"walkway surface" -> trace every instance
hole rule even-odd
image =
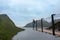
[[[18,33],[18,34],[14,36],[12,40],[60,40],[60,37],[54,36],[47,33],[41,32],[36,31],[31,28],[26,28],[26,30]]]

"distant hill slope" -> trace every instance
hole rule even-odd
[[[47,21],[43,20],[43,25],[44,27],[48,27],[49,25],[49,23]],[[26,25],[24,26],[27,27],[33,27],[33,23],[31,22]],[[40,27],[41,25],[41,20],[37,20],[37,27]]]
[[[57,22],[53,25],[55,25],[55,29],[59,31],[60,31],[60,21],[58,22]],[[52,29],[52,26],[51,26],[46,29]]]
[[[51,26],[53,24],[50,22],[45,21],[47,20],[43,20],[43,27],[46,27],[47,28]],[[33,27],[33,22],[29,22],[31,23],[26,24],[24,27]],[[41,20],[37,20],[37,27],[40,27],[41,25]],[[60,19],[57,19],[53,21],[56,23],[60,21]]]
[[[0,14],[0,40],[11,40],[12,36],[14,35],[18,32],[23,30],[24,29],[18,28],[17,28],[10,18],[5,14]]]

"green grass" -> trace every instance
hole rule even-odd
[[[18,33],[17,32],[23,31],[24,29],[11,29],[11,30],[3,29],[3,30],[0,30],[0,40],[11,40],[13,36]],[[12,31],[13,30],[13,31]]]
[[[0,40],[11,40],[14,35],[18,33],[17,32],[23,31],[25,29],[17,28],[10,18],[5,14],[1,14],[0,17]]]

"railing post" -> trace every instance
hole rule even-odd
[[[33,21],[33,29],[34,31],[35,22],[34,18]]]
[[[41,18],[41,30],[43,33],[43,18]]]
[[[52,14],[51,16],[52,20],[52,32],[54,36],[55,34],[55,30],[54,19],[54,15],[56,14]]]
[[[36,21],[36,32],[37,30],[37,19]]]

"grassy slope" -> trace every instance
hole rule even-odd
[[[11,40],[12,36],[14,35],[18,32],[23,30],[24,29],[18,28],[16,27],[14,23],[10,20],[8,16],[4,14],[1,14],[0,17],[0,40]]]

